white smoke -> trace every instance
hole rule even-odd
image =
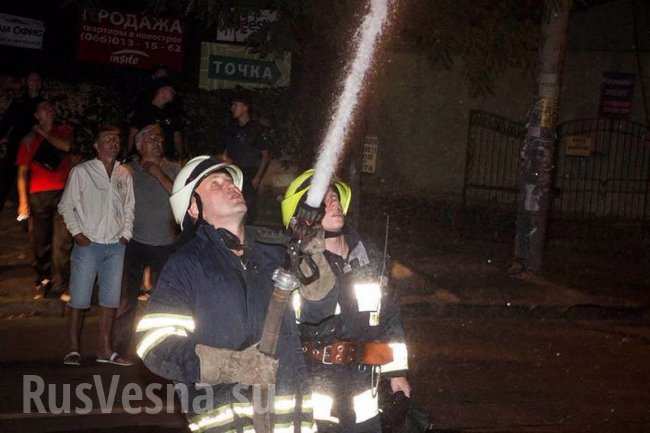
[[[355,108],[358,102],[358,97],[363,85],[363,81],[373,58],[377,40],[382,31],[388,12],[388,0],[370,0],[370,10],[364,18],[359,34],[360,35],[354,59],[345,82],[343,91],[337,102],[336,108],[325,137],[321,144],[313,178],[306,202],[309,206],[319,207],[327,191],[341,154]]]

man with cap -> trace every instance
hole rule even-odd
[[[172,104],[176,96],[175,88],[170,81],[162,78],[155,81],[155,86],[150,103],[137,108],[132,117],[129,133],[128,146],[128,153],[131,154],[135,151],[134,146],[136,133],[148,125],[157,124],[162,128],[164,140],[163,147],[165,157],[170,160],[179,160],[184,154],[184,143],[182,131],[182,123],[176,109]]]
[[[267,129],[256,120],[252,118],[252,105],[250,95],[244,92],[240,92],[232,98],[231,111],[233,122],[226,132],[223,144],[224,151],[222,157],[226,161],[236,164],[242,169],[245,178],[243,190],[248,208],[248,222],[254,222],[257,193],[265,172],[271,159],[269,137]]]
[[[335,179],[323,200],[324,214],[321,223],[325,239],[325,257],[335,276],[335,280],[312,291],[302,290],[294,294],[294,303],[313,392],[312,399],[315,419],[319,432],[338,433],[380,433],[377,387],[380,377],[388,377],[392,393],[403,392],[406,397],[410,397],[410,386],[405,376],[408,367],[406,344],[397,302],[388,290],[384,273],[386,259],[380,252],[366,246],[357,232],[345,224],[345,217],[351,201],[351,188],[345,183]],[[282,215],[285,226],[289,226],[298,208],[307,197],[314,171],[308,170],[299,176],[289,185],[282,203]]]
[[[257,348],[273,288],[272,273],[284,263],[285,253],[282,247],[259,242],[255,231],[243,225],[247,207],[241,191],[243,180],[240,168],[207,156],[200,156],[189,161],[180,171],[174,182],[170,201],[176,222],[182,227],[183,244],[171,255],[160,274],[156,288],[136,329],[139,337],[137,352],[148,368],[158,375],[182,384],[181,398],[187,398],[189,429],[194,432],[249,432],[259,423],[260,415],[266,408],[272,407],[271,423],[273,431],[302,432],[313,431],[310,395],[304,385],[305,365],[293,311],[287,308],[278,338],[277,359],[261,353]],[[273,387],[272,401],[255,401],[255,386]]]

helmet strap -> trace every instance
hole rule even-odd
[[[183,237],[189,238],[193,236],[197,229],[202,223],[206,223],[203,217],[203,207],[202,202],[197,192],[193,192],[193,197],[195,198],[196,204],[198,211],[198,215],[195,221],[194,221],[187,212],[182,223],[183,227]]]
[[[340,236],[343,234],[342,230],[337,232],[334,232],[325,230],[324,233],[324,237],[327,238],[335,238]]]
[[[199,225],[200,223],[204,221],[203,216],[203,205],[200,197],[199,194],[194,191],[193,196],[195,199],[198,212],[198,214],[195,225]]]
[[[226,247],[231,250],[243,250],[244,246],[239,238],[234,234],[228,230],[224,228],[219,228],[217,230]]]

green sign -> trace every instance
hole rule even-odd
[[[217,43],[204,43],[202,45],[199,87],[209,90],[231,88],[241,85],[248,87],[285,87],[289,85],[291,68],[291,57],[289,53],[279,56],[272,56],[262,57],[252,52],[245,46]]]
[[[209,55],[209,62],[208,77],[212,79],[232,80],[236,81],[262,83],[270,85],[274,85],[281,77],[281,73],[274,61],[270,61],[247,59],[214,55]]]

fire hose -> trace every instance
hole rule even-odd
[[[269,356],[275,357],[277,353],[277,345],[284,316],[291,293],[302,285],[306,285],[316,281],[320,276],[318,268],[312,258],[304,252],[304,246],[315,237],[320,229],[320,221],[323,215],[322,209],[316,208],[303,204],[298,209],[289,227],[290,237],[286,243],[288,260],[284,267],[277,268],[273,274],[274,289],[272,293],[263,327],[261,340],[258,347],[259,351]],[[254,412],[253,422],[256,433],[272,433],[271,413],[270,409],[263,413]],[[262,401],[269,402],[270,390],[268,386],[261,386],[259,395]],[[310,275],[305,275],[301,266],[304,263],[310,271]]]
[[[275,356],[282,321],[291,292],[302,284],[306,285],[319,279],[318,269],[313,259],[304,250],[305,245],[318,234],[323,213],[321,205],[340,157],[348,130],[364,81],[366,73],[372,62],[377,42],[388,14],[389,0],[370,0],[370,9],[362,22],[356,49],[341,94],[338,99],[333,117],[320,148],[319,156],[316,163],[312,183],[305,202],[299,206],[289,227],[291,239],[287,242],[288,256],[287,267],[276,270],[273,276],[274,290],[268,307],[259,348],[261,352],[270,356]],[[271,411],[258,415],[255,410],[253,419],[254,427],[257,433],[272,433]],[[268,399],[269,387],[263,387],[261,394],[263,398]],[[304,263],[312,274],[306,276],[300,266]]]

